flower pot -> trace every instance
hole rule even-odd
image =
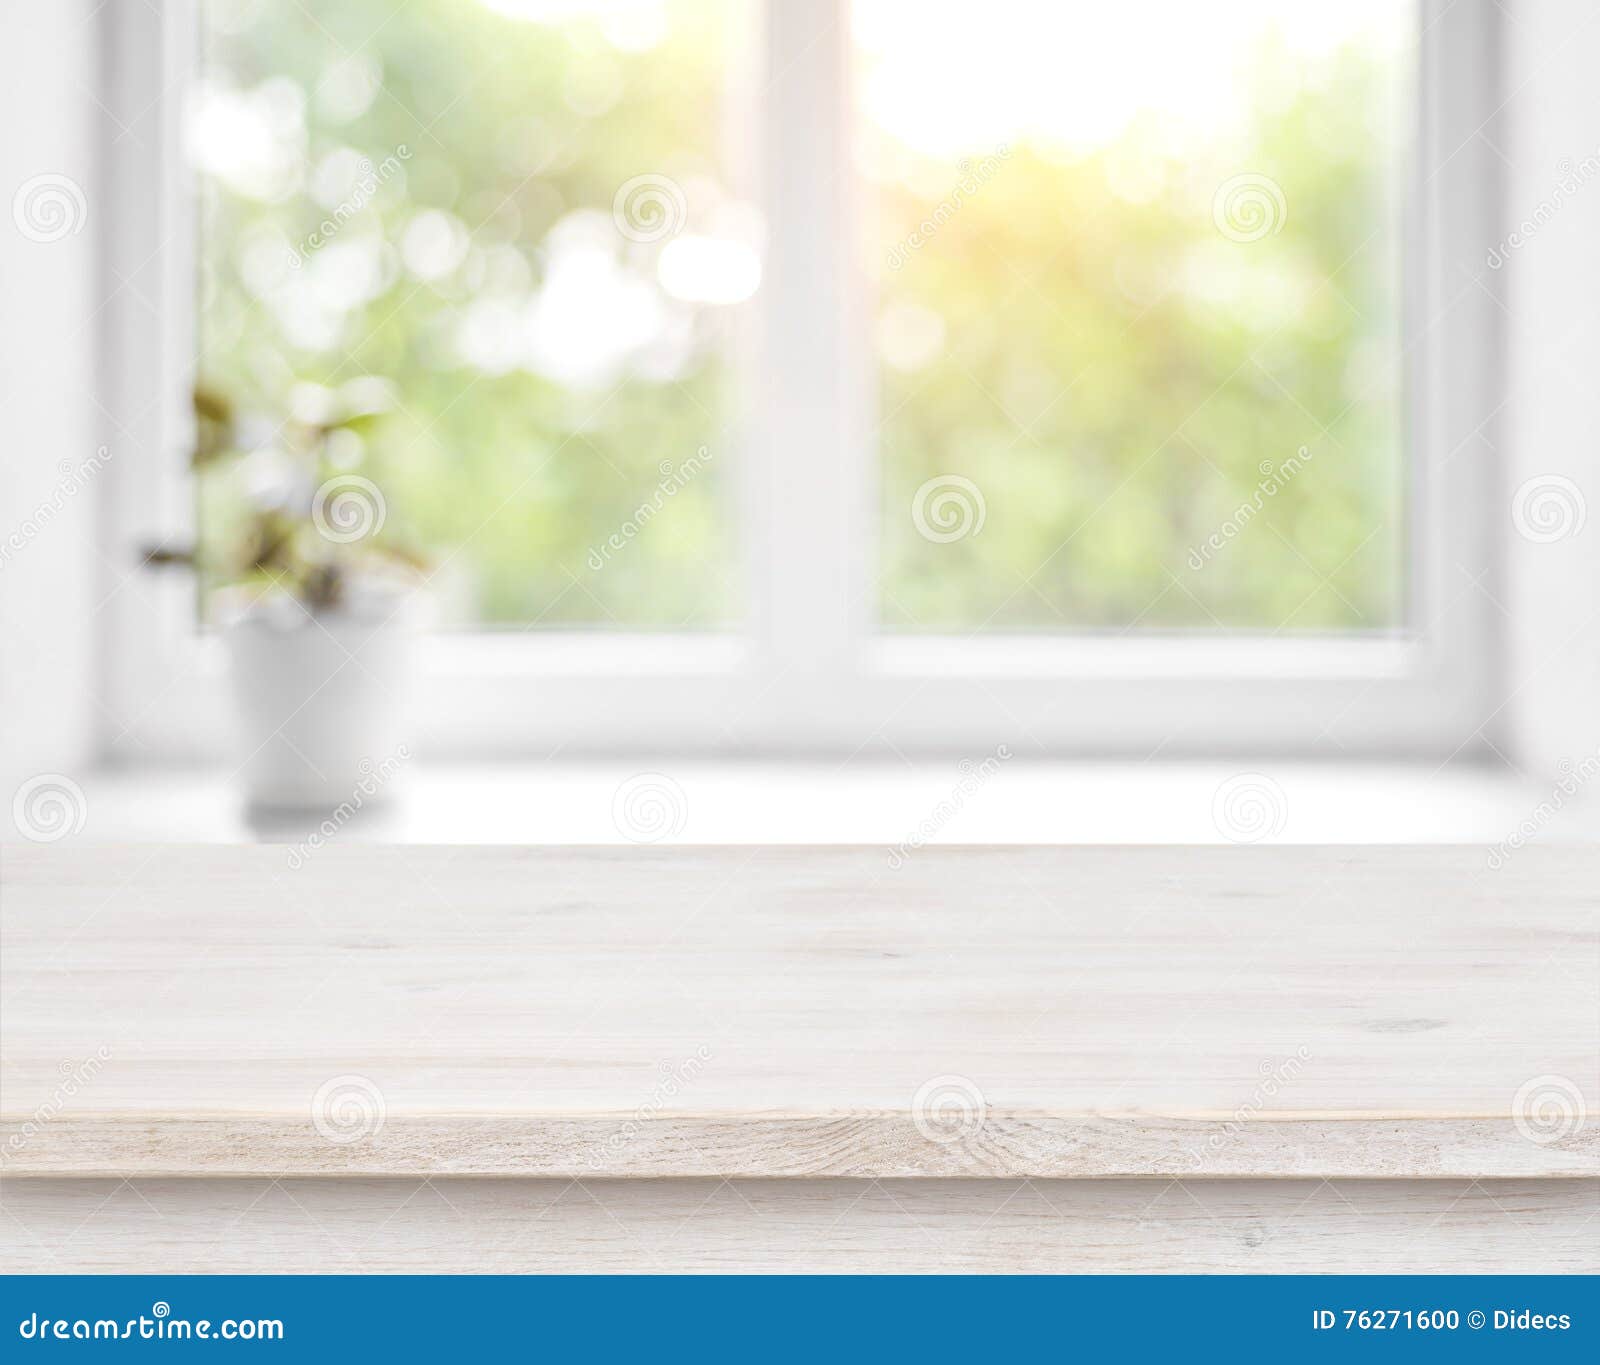
[[[422,604],[416,593],[395,593],[331,611],[310,614],[296,602],[282,600],[250,608],[224,627],[235,709],[237,771],[248,805],[255,809],[306,810],[377,804],[393,794],[393,782],[412,754],[409,718]]]

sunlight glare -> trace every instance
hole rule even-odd
[[[1405,40],[1407,7],[1392,0],[1344,0],[1334,6],[1267,0],[1235,0],[1227,6],[1198,5],[1189,0],[1122,0],[1118,4],[988,0],[979,24],[966,0],[855,0],[852,31],[866,61],[860,96],[863,111],[890,137],[915,151],[941,159],[1029,136],[1051,143],[1069,154],[1084,154],[1115,141],[1141,113],[1172,122],[1185,137],[1211,136],[1244,118],[1251,87],[1247,77],[1265,39],[1275,39],[1293,63],[1316,61],[1350,41],[1381,50]]]
[[[657,263],[658,281],[668,294],[682,301],[718,305],[729,305],[745,301],[755,293],[761,278],[760,258],[751,247],[740,241],[686,234],[672,240],[663,248]]]

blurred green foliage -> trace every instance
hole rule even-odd
[[[551,231],[563,225],[612,262],[612,292],[634,279],[650,287],[661,242],[630,242],[610,219],[617,187],[641,173],[669,176],[687,195],[690,227],[726,194],[716,155],[723,127],[725,48],[732,39],[718,5],[681,3],[660,45],[630,53],[585,22],[556,27],[524,23],[462,0],[343,0],[336,6],[252,5],[206,0],[205,46],[213,151],[202,151],[201,366],[203,380],[264,420],[255,438],[267,459],[297,381],[332,386],[364,374],[393,380],[399,405],[352,465],[382,488],[394,534],[429,551],[447,619],[511,624],[709,627],[733,621],[737,610],[736,552],[725,510],[726,311],[659,299],[667,345],[644,345],[574,381],[533,372],[509,358],[488,369],[464,360],[457,340],[474,304],[498,308],[478,330],[530,332],[530,303],[552,270]],[[671,511],[595,572],[588,556],[703,445],[713,459],[672,498]],[[258,473],[247,459],[203,481],[201,525],[207,540],[234,537]],[[448,262],[466,237],[458,264],[435,274],[425,236],[408,251],[407,232],[430,210],[433,253]],[[586,320],[591,331],[608,326],[601,297]],[[561,337],[540,340],[560,361]]]
[[[617,187],[639,174],[665,175],[684,191],[692,231],[737,202],[728,165],[730,75],[744,55],[733,4],[676,0],[663,32],[642,43],[587,21],[527,24],[466,0],[349,0],[306,8],[205,0],[210,151],[202,150],[202,378],[263,419],[255,442],[267,456],[298,381],[333,386],[365,374],[393,380],[399,403],[380,431],[346,450],[347,463],[383,488],[393,531],[430,552],[448,620],[514,625],[715,628],[742,615],[730,482],[731,349],[738,310],[675,301],[654,284],[660,242],[629,241],[610,221]],[[903,242],[971,172],[899,149],[874,184],[879,303],[882,524],[880,615],[891,628],[1381,628],[1401,624],[1404,517],[1394,132],[1380,119],[1395,72],[1352,49],[1319,81],[1253,123],[1251,146],[1214,162],[1166,158],[1140,123],[1100,151],[1064,159],[1022,137],[920,247]],[[1243,170],[1271,178],[1287,208],[1278,230],[1254,241],[1229,240],[1212,221],[1216,188]],[[922,537],[909,510],[919,487],[951,473],[972,481],[985,501],[982,531],[945,542]],[[262,477],[248,458],[205,480],[203,536],[233,537]],[[590,553],[656,495],[664,475],[705,445],[714,457],[635,540],[594,570]],[[1314,457],[1198,570],[1189,556],[1302,445]],[[587,261],[607,282],[587,310],[539,311],[562,262]],[[649,312],[654,338],[597,358],[594,332],[627,331],[622,307]],[[1128,196],[1118,168],[1132,157],[1155,187]]]
[[[1334,58],[1321,85],[1251,122],[1247,146],[1207,162],[1162,155],[1158,130],[1135,123],[1117,143],[1074,161],[1047,161],[1026,141],[960,168],[906,161],[878,185],[884,319],[912,353],[922,331],[943,339],[927,365],[880,367],[885,622],[904,628],[1064,629],[1073,628],[1385,629],[1402,624],[1403,444],[1395,129],[1387,124],[1396,72],[1357,48]],[[924,483],[954,473],[974,483],[984,499],[982,528],[949,542],[924,538],[908,511]],[[1253,241],[1223,235],[1214,219],[1218,190],[1242,172],[1255,184],[1252,220],[1249,185],[1230,223],[1266,233]],[[1128,202],[1114,188],[1129,162],[1139,166],[1146,202]],[[940,202],[949,210],[921,246],[905,245]],[[937,183],[941,170],[949,190],[934,204],[905,183]],[[1259,491],[1304,446],[1303,468]],[[1211,552],[1205,542],[1230,524],[1234,532]]]

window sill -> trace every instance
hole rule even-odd
[[[1540,822],[1540,806],[1554,800],[1550,787],[1485,767],[1365,763],[1061,762],[1019,758],[991,761],[757,761],[643,758],[491,764],[409,764],[392,787],[393,800],[363,811],[334,835],[340,842],[550,843],[606,844],[626,842],[612,815],[621,784],[641,774],[664,774],[681,793],[683,826],[672,842],[691,844],[881,844],[890,849],[912,839],[931,844],[1204,844],[1228,841],[1215,816],[1224,784],[1263,779],[1281,804],[1282,824],[1260,842],[1298,844],[1504,843],[1526,822],[1538,824],[1537,840],[1600,839],[1600,802],[1581,792],[1554,818]],[[89,817],[80,839],[105,842],[300,842],[326,818],[322,810],[271,819],[248,819],[226,770],[120,769],[83,775]]]

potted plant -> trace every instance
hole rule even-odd
[[[409,757],[408,706],[422,606],[422,559],[385,530],[389,510],[379,485],[357,471],[393,397],[386,381],[362,378],[337,388],[296,384],[284,421],[239,421],[232,403],[217,390],[198,386],[194,396],[196,435],[193,459],[208,531],[196,548],[157,547],[146,552],[146,564],[185,564],[197,573],[207,619],[218,627],[228,654],[235,714],[237,771],[251,807],[289,809],[358,807],[378,800],[400,761]]]

